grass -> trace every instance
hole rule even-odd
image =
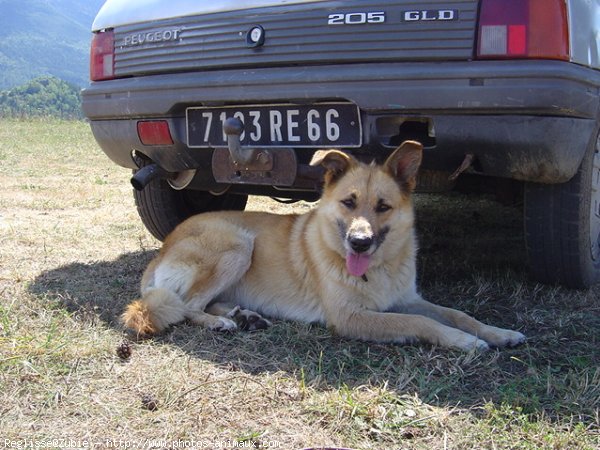
[[[256,444],[268,448],[346,447],[357,449],[469,449],[473,448],[548,449],[600,449],[600,288],[580,292],[539,285],[527,278],[519,209],[501,206],[482,196],[416,196],[420,243],[419,275],[422,294],[432,301],[461,309],[491,324],[523,330],[530,340],[521,348],[468,354],[426,346],[377,345],[342,339],[317,326],[277,321],[271,329],[258,333],[216,334],[188,325],[179,325],[156,339],[132,343],[132,357],[124,363],[114,351],[126,336],[117,321],[124,305],[136,295],[141,273],[160,245],[139,224],[128,182],[129,172],[112,164],[97,147],[86,123],[47,120],[27,121],[4,120],[0,122],[0,438],[23,443],[25,439],[64,448],[68,442],[50,439],[86,440],[101,447],[115,447],[120,442],[147,448],[195,444],[197,448],[220,448]],[[292,210],[254,197],[249,208]],[[294,206],[297,211],[310,207],[303,204]]]

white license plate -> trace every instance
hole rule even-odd
[[[359,147],[362,143],[362,130],[358,106],[348,103],[325,103],[313,105],[282,104],[266,105],[214,107],[191,107],[186,110],[188,146],[194,148],[227,146],[227,138],[223,130],[223,124],[228,118],[237,117],[244,125],[244,130],[240,137],[242,146],[269,147],[285,146],[290,147]]]

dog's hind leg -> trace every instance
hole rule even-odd
[[[202,233],[180,241],[175,246],[172,259],[165,255],[164,268],[158,267],[156,271],[157,276],[162,276],[171,270],[178,272],[172,278],[179,277],[186,280],[180,286],[183,299],[186,306],[186,318],[199,325],[213,330],[224,331],[237,329],[236,321],[221,312],[214,314],[214,310],[207,311],[207,306],[225,291],[240,281],[251,265],[254,242],[254,235],[239,227],[226,222],[207,223]]]
[[[236,322],[230,317],[223,315],[216,316],[205,311],[207,306],[224,291],[239,281],[247,271],[251,262],[254,243],[254,235],[238,226],[223,220],[208,219],[190,223],[182,232],[182,239],[166,242],[159,256],[150,263],[142,279],[142,298],[131,303],[126,309],[122,317],[125,326],[140,335],[152,335],[160,332],[170,325],[188,319],[207,328],[217,330],[230,330],[238,328]]]

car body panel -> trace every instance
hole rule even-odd
[[[479,0],[425,0],[417,5],[412,0],[394,0],[383,5],[375,0],[340,2],[332,0],[312,1],[229,1],[209,2],[140,0],[129,1],[109,0],[99,13],[93,30],[112,28],[115,34],[115,70],[117,79],[91,83],[83,92],[83,109],[103,150],[118,164],[135,169],[131,151],[145,155],[170,172],[203,168],[208,184],[212,184],[210,172],[212,149],[190,148],[187,141],[186,109],[190,107],[227,106],[283,103],[309,105],[335,101],[349,102],[360,107],[364,139],[361,148],[348,150],[359,156],[381,158],[403,138],[419,139],[426,144],[424,167],[453,172],[467,153],[474,153],[477,163],[470,169],[477,174],[541,183],[564,183],[576,173],[597,120],[600,107],[600,72],[594,68],[598,65],[598,40],[600,0],[565,0],[569,11],[572,61],[530,60],[474,60]],[[136,132],[137,120],[167,119],[176,144],[172,146],[143,146]],[[248,34],[259,24],[266,34],[263,45],[248,45]],[[366,23],[330,25],[331,15],[364,19]],[[381,9],[387,14],[384,23],[368,23],[369,11],[376,20]],[[451,20],[429,20],[441,11],[453,11]],[[306,164],[310,156],[305,149],[297,149],[299,164]],[[415,12],[418,20],[404,20]]]
[[[282,6],[306,3],[317,3],[321,0],[227,0],[209,1],[187,0],[172,0],[168,1],[160,0],[107,0],[97,15],[92,25],[92,32],[121,26],[187,16],[204,14],[208,14],[272,6]]]

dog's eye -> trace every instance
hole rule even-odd
[[[392,209],[392,207],[384,202],[385,201],[380,200],[375,208],[375,212],[378,213],[383,213],[388,211]]]
[[[342,204],[347,208],[351,210],[354,210],[356,207],[356,201],[354,197],[350,197],[341,201]]]

